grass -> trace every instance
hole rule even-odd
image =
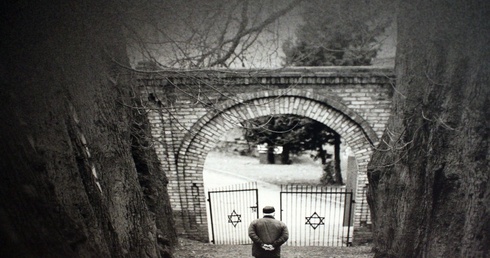
[[[205,168],[220,171],[233,171],[233,174],[246,178],[250,178],[251,181],[257,180],[276,185],[287,184],[305,184],[316,185],[320,183],[320,179],[322,175],[322,169],[320,163],[312,160],[308,156],[293,157],[293,163],[289,165],[277,164],[260,164],[258,158],[228,154],[217,152],[210,152],[206,159]]]

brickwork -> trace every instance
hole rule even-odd
[[[367,183],[367,165],[372,152],[382,134],[391,109],[392,80],[392,71],[386,69],[366,68],[306,68],[275,71],[268,71],[224,73],[213,71],[180,75],[173,74],[145,76],[138,80],[143,94],[149,98],[147,105],[152,131],[163,168],[169,179],[169,193],[179,232],[190,237],[204,241],[208,239],[206,208],[202,170],[207,154],[217,143],[223,134],[243,121],[266,115],[287,114],[307,117],[323,123],[336,131],[355,154],[358,166],[357,193],[361,191]],[[354,219],[355,227],[360,225],[360,219],[369,217],[365,195],[357,194]]]

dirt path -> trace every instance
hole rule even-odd
[[[179,239],[179,245],[174,254],[176,258],[234,258],[251,257],[251,245],[216,245],[194,241],[186,239]],[[281,251],[281,257],[284,258],[361,258],[371,258],[375,255],[371,251],[371,246],[343,247],[322,247],[316,246],[310,247],[284,246]]]

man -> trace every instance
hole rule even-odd
[[[267,206],[263,208],[264,217],[256,220],[252,221],[249,227],[249,236],[253,242],[252,249],[252,256],[258,258],[276,258],[280,257],[280,251],[281,245],[287,241],[289,237],[288,228],[282,221],[277,220],[274,218],[275,210],[273,206]]]

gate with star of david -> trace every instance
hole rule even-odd
[[[280,219],[289,227],[289,239],[285,245],[300,246],[350,246],[352,241],[353,227],[352,228],[353,192],[340,187],[330,187],[303,185],[288,185],[281,186],[280,199]]]
[[[253,220],[258,218],[259,214],[257,209],[258,205],[258,191],[256,181],[251,183],[229,186],[208,190],[208,199],[211,230],[211,242],[215,244],[251,244],[252,242],[248,236],[248,226]]]

